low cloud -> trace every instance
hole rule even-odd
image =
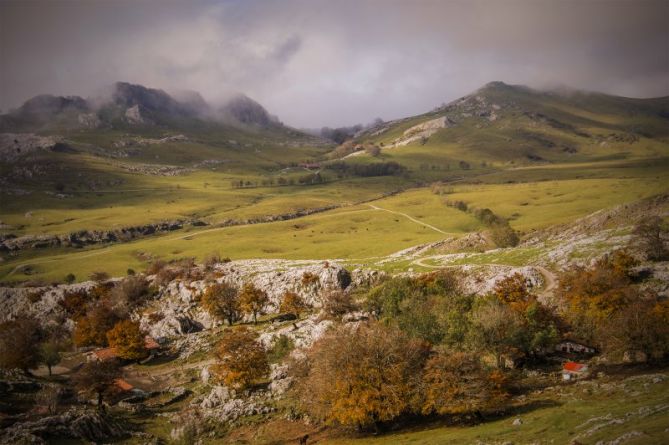
[[[669,94],[669,3],[663,0],[575,1],[514,0],[432,1],[252,1],[67,1],[5,1],[0,4],[0,109],[18,106],[29,97],[42,93],[90,95],[118,79],[173,91],[194,90],[213,102],[237,91],[246,92],[290,125],[312,127],[365,123],[378,116],[387,119],[425,111],[441,103],[462,96],[492,79],[540,87],[561,85],[643,98]]]

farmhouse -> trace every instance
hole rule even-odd
[[[565,339],[556,345],[555,348],[556,351],[561,352],[581,354],[594,354],[596,351],[596,349],[576,340],[569,339]]]
[[[96,350],[91,353],[88,358],[89,360],[98,361],[105,361],[119,358],[116,348],[112,347],[109,347]],[[150,358],[157,354],[161,348],[158,342],[150,336],[146,336],[144,340],[144,345],[149,354],[149,358]]]

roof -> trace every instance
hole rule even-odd
[[[159,349],[160,345],[156,342],[156,340],[149,336],[146,336],[144,340],[144,345],[146,349],[150,350],[155,349]]]
[[[100,360],[107,360],[115,358],[119,357],[118,356],[116,348],[112,347],[108,347],[108,348],[99,349],[93,352],[96,357]]]
[[[588,365],[584,364],[570,361],[564,364],[563,368],[565,371],[576,372],[580,372],[586,369]]]
[[[129,391],[133,389],[135,387],[123,379],[119,378],[114,380],[114,384],[115,382],[116,387],[124,391]]]

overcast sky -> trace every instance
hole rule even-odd
[[[0,109],[6,110],[39,93],[88,96],[114,81],[121,80],[169,90],[196,90],[212,102],[238,90],[251,96],[286,123],[298,127],[334,126],[370,122],[376,117],[389,119],[423,112],[468,93],[493,79],[539,87],[566,86],[634,97],[669,95],[669,0],[475,0],[463,1],[377,0],[183,1],[125,0],[0,0]]]

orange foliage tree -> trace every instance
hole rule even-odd
[[[353,329],[344,326],[320,339],[311,349],[304,368],[296,368],[297,376],[302,378],[300,386],[303,406],[314,416],[330,424],[338,424],[360,428],[374,426],[379,422],[389,421],[405,413],[416,412],[420,404],[420,382],[421,370],[429,353],[429,346],[425,343],[408,337],[398,329],[374,323]]]
[[[281,302],[279,312],[287,314],[292,314],[299,318],[301,312],[306,309],[306,305],[303,300],[299,295],[295,293],[290,291],[286,291],[283,296]]]
[[[113,328],[106,333],[109,345],[115,348],[117,353],[118,357],[130,360],[138,360],[146,357],[148,354],[145,344],[145,333],[141,331],[139,322],[134,322],[130,320],[122,320],[115,324]]]
[[[259,289],[252,283],[245,283],[240,294],[240,303],[242,310],[253,315],[254,324],[257,324],[257,315],[268,302],[268,297],[266,293],[260,289]]]
[[[506,379],[503,374],[498,371],[489,372],[483,369],[478,358],[468,353],[443,351],[430,357],[424,369],[423,381],[425,392],[421,410],[423,414],[430,414],[435,413],[440,415],[451,414],[474,413],[480,415],[480,410],[496,408],[504,404],[510,395],[506,389]]]
[[[230,326],[239,319],[241,307],[237,288],[225,282],[214,284],[207,288],[202,297],[201,303],[205,310],[212,316],[220,320],[226,320]]]
[[[73,341],[76,346],[105,346],[109,343],[106,334],[114,325],[119,319],[106,303],[100,303],[89,309],[86,315],[77,319],[75,328],[73,332]]]
[[[266,352],[262,345],[256,341],[256,333],[244,327],[238,329],[226,331],[216,350],[216,355],[219,361],[213,368],[214,374],[227,386],[243,390],[255,381],[264,377],[269,373],[269,367]]]

